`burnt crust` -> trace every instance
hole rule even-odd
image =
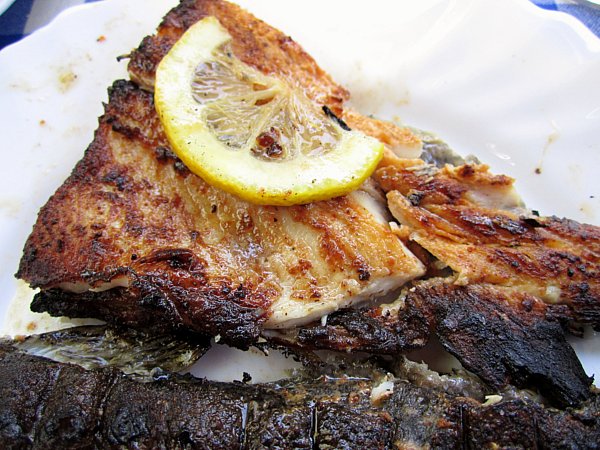
[[[303,350],[315,350],[324,349],[342,352],[365,352],[381,355],[397,355],[421,348],[428,342],[430,334],[430,324],[425,314],[416,308],[403,309],[401,313],[382,313],[381,307],[373,307],[354,310],[344,310],[328,315],[325,324],[315,323],[292,329],[266,334],[269,341],[276,344],[284,345]]]
[[[494,405],[444,392],[443,386],[424,387],[399,379],[393,380],[393,390],[378,400],[371,398],[372,380],[348,377],[284,380],[277,383],[257,385],[211,382],[186,376],[162,374],[161,380],[145,383],[137,382],[110,368],[88,371],[78,367],[16,352],[4,341],[0,346],[0,444],[5,448],[100,448],[115,447],[138,448],[390,448],[554,448],[596,448],[600,438],[600,404],[596,395],[579,408],[560,411],[524,397],[507,395]]]
[[[500,389],[510,384],[522,388],[536,389],[554,404],[561,407],[577,405],[591,396],[590,387],[593,379],[587,376],[574,351],[565,339],[564,330],[558,322],[548,320],[546,316],[547,306],[532,296],[504,289],[491,285],[476,285],[458,286],[446,282],[428,281],[417,286],[408,293],[406,300],[407,308],[418,310],[428,317],[431,329],[445,349],[458,358],[464,367],[477,375],[493,388]]]
[[[261,331],[261,326],[264,321],[260,310],[241,306],[237,302],[239,296],[244,294],[242,289],[227,292],[219,291],[205,291],[197,292],[180,290],[180,295],[175,291],[162,292],[161,288],[162,280],[149,277],[140,277],[131,289],[115,288],[100,292],[70,293],[57,289],[44,290],[36,294],[30,306],[32,312],[45,312],[55,316],[79,317],[83,314],[106,322],[113,325],[131,326],[140,329],[150,328],[162,333],[177,332],[196,333],[200,339],[204,336],[219,336],[231,345],[241,348],[247,348],[251,343],[256,341]]]

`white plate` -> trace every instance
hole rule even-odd
[[[354,104],[361,112],[404,122],[437,133],[461,154],[473,153],[497,172],[515,176],[518,188],[528,205],[547,215],[554,214],[598,225],[600,220],[600,95],[597,78],[600,71],[600,42],[576,20],[564,14],[541,10],[524,0],[496,1],[466,0],[388,1],[364,8],[364,2],[308,0],[282,3],[276,0],[244,0],[239,2],[265,21],[292,35],[337,81],[351,90]],[[8,304],[18,291],[14,276],[24,242],[41,206],[68,175],[91,140],[108,87],[115,78],[126,77],[125,62],[118,63],[115,56],[126,54],[153,30],[174,0],[107,0],[70,9],[45,28],[0,53],[0,128],[4,162],[0,170],[0,317],[11,323],[18,319],[8,313]],[[599,338],[591,335],[575,344],[588,374],[600,374]],[[231,350],[218,349],[206,358],[200,373],[221,376],[207,370],[226,354],[234,353],[233,361],[243,357]]]

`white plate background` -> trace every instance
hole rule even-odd
[[[554,214],[600,225],[600,41],[579,22],[565,14],[541,10],[526,0],[477,0],[373,1],[369,3],[344,0],[283,2],[275,0],[239,0],[240,4],[262,19],[285,32],[301,44],[334,79],[352,92],[352,103],[360,112],[434,131],[461,154],[475,154],[495,171],[516,177],[518,190],[528,205],[546,215]],[[126,77],[126,61],[118,63],[115,56],[126,54],[154,29],[175,0],[108,0],[68,9],[46,27],[0,53],[0,142],[3,160],[0,170],[0,319],[12,321],[7,308],[18,289],[14,276],[22,249],[40,207],[68,175],[92,139],[108,88],[114,79]],[[208,355],[199,374],[224,378],[216,360],[231,366],[237,380],[248,361],[237,351],[219,348]],[[588,374],[600,374],[599,338],[590,333],[585,340],[573,340]],[[256,372],[275,370],[267,364],[258,364]]]

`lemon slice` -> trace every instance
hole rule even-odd
[[[299,89],[274,76],[268,76],[238,60],[231,50],[231,37],[215,18],[207,17],[189,28],[162,60],[156,71],[155,106],[173,149],[190,170],[211,184],[253,203],[277,205],[292,205],[330,198],[347,193],[356,188],[371,174],[382,156],[383,146],[379,141],[349,129],[326,108],[314,103]]]

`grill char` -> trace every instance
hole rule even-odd
[[[372,381],[364,378],[351,377],[339,378],[327,377],[287,380],[276,383],[254,385],[214,382],[178,375],[165,376],[161,381],[145,383],[134,381],[112,368],[90,370],[21,353],[4,341],[0,347],[0,392],[3,398],[0,408],[0,442],[4,448],[106,448],[122,446],[129,448],[287,448],[357,448],[395,448],[409,445],[442,448],[481,448],[487,446],[537,448],[593,448],[600,439],[599,399],[595,395],[578,409],[569,408],[563,411],[545,407],[526,397],[510,396],[496,404],[486,405],[474,399],[444,392],[444,386],[430,383],[422,386],[398,379],[394,381],[393,393],[374,402],[371,398]]]

